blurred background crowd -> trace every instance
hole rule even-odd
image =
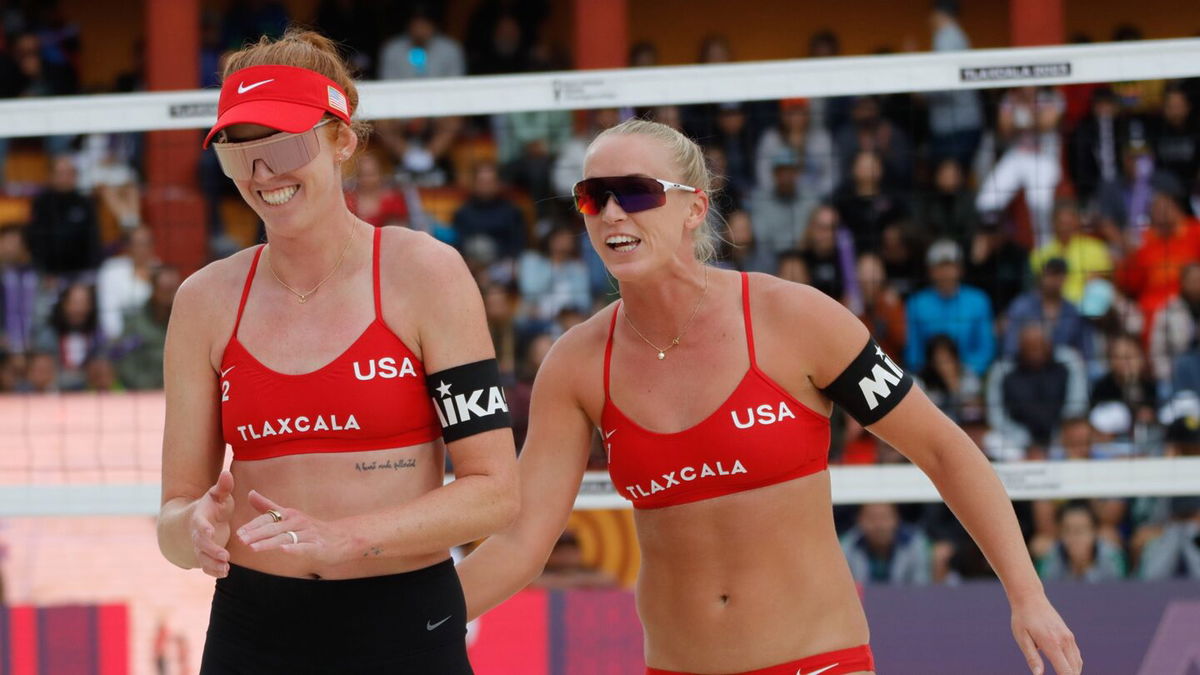
[[[725,225],[717,266],[778,276],[819,288],[860,316],[894,360],[916,375],[931,398],[997,461],[1200,455],[1200,79],[862,96],[374,121],[371,141],[346,179],[345,195],[354,212],[373,225],[419,228],[459,248],[477,278],[512,405],[519,445],[527,423],[529,392],[540,362],[556,338],[619,294],[585,236],[569,195],[593,135],[635,115],[679,128],[700,143],[722,186],[714,203]],[[160,389],[164,331],[183,270],[160,262],[156,240],[164,230],[143,209],[146,172],[142,134],[97,134],[0,140],[0,394]],[[550,0],[484,0],[473,8],[463,33],[449,35],[440,4],[323,0],[305,21],[341,42],[362,79],[436,78],[570,69],[570,56],[543,27]],[[1046,579],[1200,578],[1200,497],[1018,503],[1032,554]],[[847,557],[861,582],[920,584],[991,576],[986,563],[944,505],[872,505],[836,509]],[[0,9],[0,98],[79,94],[81,30],[50,2],[17,2]],[[263,34],[277,36],[295,19],[280,1],[254,0],[202,16],[200,83],[216,88],[223,53]],[[259,242],[262,228],[207,152],[195,168],[205,198],[209,260]],[[850,464],[903,462],[903,457],[837,413],[831,461]],[[933,2],[925,48],[951,51],[971,48],[956,1]],[[550,566],[554,584],[611,582],[580,568],[575,541],[568,536]],[[696,63],[722,63],[737,58],[728,39],[714,32],[696,43]],[[838,31],[823,28],[807,38],[808,57],[841,55]],[[108,91],[144,90],[144,65],[137,56]],[[656,43],[634,42],[627,57],[630,68],[660,64]],[[1137,24],[1121,24],[1109,34],[1072,36],[1074,42],[1141,39]]]

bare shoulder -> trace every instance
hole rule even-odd
[[[184,354],[203,355],[214,369],[218,367],[224,345],[232,332],[242,291],[256,250],[255,248],[246,249],[224,259],[212,262],[189,276],[177,290],[172,308],[167,339],[169,350]]]
[[[837,301],[812,286],[790,282],[767,274],[756,273],[749,275],[755,321],[785,329],[803,329],[804,333],[811,335],[844,330],[846,325],[861,326],[861,322],[847,309]]]
[[[593,314],[590,318],[566,331],[552,346],[538,371],[538,380],[558,391],[572,392],[581,405],[589,409],[603,403],[603,359],[610,323],[617,306],[615,302]]]
[[[578,363],[591,359],[601,358],[608,338],[609,327],[618,303],[614,302],[594,313],[586,320],[565,332],[555,343],[546,358],[546,363],[552,359]]]
[[[869,337],[866,327],[855,315],[833,298],[810,286],[787,281],[764,274],[752,274],[750,284],[756,348],[765,355],[790,356],[801,364],[809,377],[819,385],[824,385],[858,354]]]
[[[257,248],[251,247],[238,252],[226,258],[212,262],[187,277],[177,291],[174,302],[172,316],[179,314],[181,319],[194,320],[196,325],[213,327],[220,324],[227,314],[231,323],[235,316],[238,302]]]
[[[390,276],[393,281],[407,285],[417,284],[421,287],[435,289],[446,283],[460,283],[465,279],[470,281],[470,274],[461,255],[457,250],[426,233],[403,227],[382,227],[381,232],[381,263],[386,269],[386,276]]]
[[[401,227],[383,227],[380,231],[381,240],[380,271],[384,319],[433,371],[494,356],[494,349],[487,327],[482,297],[476,282],[459,252],[425,233]]]

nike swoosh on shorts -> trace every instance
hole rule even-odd
[[[831,665],[815,670],[805,673],[801,670],[797,670],[796,675],[819,675],[839,665],[839,662]]]
[[[452,617],[448,616],[443,619],[435,623],[427,621],[427,631],[431,631],[434,630],[447,621]]]

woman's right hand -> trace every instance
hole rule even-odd
[[[234,509],[234,500],[232,495],[234,480],[230,472],[226,470],[221,472],[216,483],[202,496],[195,502],[190,521],[190,531],[196,559],[204,573],[220,579],[228,575],[229,568],[229,554],[226,547],[231,534],[230,522]]]

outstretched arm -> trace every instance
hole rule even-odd
[[[1058,673],[1080,673],[1082,660],[1072,634],[1047,599],[1024,542],[1010,500],[996,474],[983,454],[963,431],[941,413],[918,388],[914,388],[891,413],[868,429],[909,458],[929,476],[945,501],[977,543],[1002,581],[1013,612],[1012,631],[1034,674],[1044,672],[1039,650],[1046,654]]]
[[[489,538],[457,566],[467,602],[468,617],[472,619],[504,601],[538,576],[567,522],[586,467],[593,427],[573,394],[573,379],[579,376],[573,359],[566,355],[572,349],[563,343],[570,337],[564,337],[549,353],[539,371],[532,394],[529,431],[518,463],[521,488],[521,513],[513,525]]]
[[[934,406],[920,389],[913,386],[892,409],[866,428],[909,458],[930,477],[944,499],[980,547],[1003,583],[1013,611],[1012,630],[1032,672],[1040,674],[1045,670],[1037,651],[1045,653],[1059,674],[1080,672],[1083,664],[1072,634],[1048,601],[1024,543],[1011,503],[993,468],[967,435]],[[832,384],[859,355],[870,338],[864,326],[844,308],[829,298],[810,298],[811,302],[821,303],[822,321],[811,326],[815,346],[825,358],[811,359],[813,382],[822,389]],[[881,358],[880,366],[890,368]]]

